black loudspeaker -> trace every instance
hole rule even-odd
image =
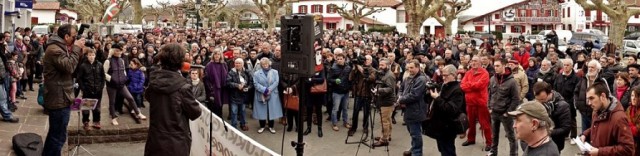
[[[281,17],[281,56],[282,60],[280,69],[281,69],[280,73],[287,74],[297,74],[300,76],[309,77],[314,75],[316,62],[315,57],[316,53],[321,53],[322,38],[323,32],[323,24],[321,16],[317,16],[305,14],[293,14],[291,15],[286,15]]]

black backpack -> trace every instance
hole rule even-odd
[[[21,133],[14,135],[12,139],[13,149],[16,155],[19,156],[40,156],[42,153],[44,144],[41,136],[37,134],[33,133]]]

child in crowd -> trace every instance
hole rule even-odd
[[[88,48],[84,48],[82,52],[86,54],[86,59],[82,62],[77,71],[77,76],[76,80],[82,93],[82,98],[87,99],[97,99],[98,101],[97,106],[91,111],[93,115],[93,128],[97,129],[101,129],[100,122],[100,104],[105,84],[105,75],[103,65],[98,61],[96,61],[96,51],[92,49]],[[82,110],[82,117],[83,127],[85,130],[89,130],[89,110]]]
[[[127,73],[127,74],[129,81],[128,88],[135,101],[138,108],[145,108],[144,104],[143,103],[143,98],[142,94],[144,91],[145,76],[142,70],[140,69],[142,66],[141,62],[136,58],[133,58],[130,62],[130,68]]]

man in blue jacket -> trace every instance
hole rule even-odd
[[[423,144],[422,135],[422,122],[426,120],[426,114],[427,106],[424,100],[424,98],[426,91],[426,85],[427,79],[424,73],[420,71],[420,64],[416,61],[412,61],[406,65],[407,71],[410,71],[410,76],[403,83],[400,88],[401,93],[397,103],[402,107],[405,107],[406,113],[405,111],[404,120],[411,137],[411,147],[410,151],[403,152],[403,156],[422,156],[422,148]]]

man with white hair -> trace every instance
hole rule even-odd
[[[231,119],[231,124],[233,127],[241,129],[243,131],[247,131],[248,127],[246,126],[245,115],[245,104],[249,103],[250,95],[251,97],[250,91],[253,87],[252,73],[249,71],[244,69],[244,61],[241,57],[234,60],[234,66],[228,73],[226,80],[226,85],[229,89],[230,105],[229,105],[231,109],[230,113]],[[240,127],[237,126],[239,121]]]
[[[550,60],[545,59],[545,60],[542,61],[539,71],[536,75],[535,79],[533,79],[537,82],[543,81],[548,83],[549,84],[553,84],[556,74],[554,70],[552,68],[552,64]]]
[[[565,100],[569,105],[571,116],[571,121],[570,138],[575,138],[577,135],[577,128],[576,117],[577,115],[574,103],[574,92],[576,87],[580,80],[576,73],[573,69],[573,60],[569,58],[563,59],[561,61],[563,65],[562,72],[556,76],[555,81],[553,85],[553,90],[557,91]],[[575,144],[572,139],[571,144]]]
[[[575,104],[576,108],[578,109],[581,114],[582,122],[582,130],[583,132],[591,126],[592,113],[593,111],[591,107],[587,104],[587,100],[586,96],[587,92],[587,88],[591,87],[594,83],[598,82],[607,84],[605,86],[611,87],[603,76],[601,72],[602,68],[601,64],[596,60],[590,60],[587,65],[588,71],[586,75],[580,81],[577,85],[574,92]]]

